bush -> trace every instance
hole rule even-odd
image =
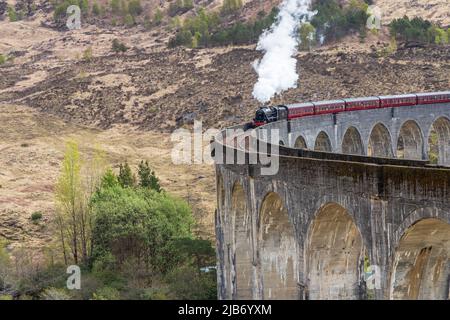
[[[11,21],[9,22],[14,22],[19,20],[19,18],[18,14],[12,6],[8,6],[7,11],[9,20]]]
[[[431,31],[433,33],[434,37],[434,43],[437,44],[445,45],[449,43],[450,28],[447,30],[442,29],[438,27],[433,27]]]
[[[389,25],[391,36],[392,36],[399,40],[406,41],[415,41],[425,43],[432,43],[445,45],[449,43],[450,28],[447,30],[439,28],[438,26],[431,23],[430,21],[417,17],[410,19],[406,15],[402,18],[396,19]]]
[[[157,26],[161,24],[163,19],[163,15],[162,11],[158,8],[155,12],[154,16],[153,17],[153,25]]]
[[[52,266],[41,267],[43,266],[38,267],[34,266],[28,274],[21,274],[18,284],[18,292],[20,296],[24,295],[29,296],[35,298],[43,298],[41,296],[45,289],[50,288],[64,288],[66,284],[67,276],[66,271],[66,267],[63,265],[50,265]]]
[[[123,53],[127,51],[128,49],[125,44],[121,42],[120,42],[117,38],[112,41],[112,51],[116,53],[120,53],[121,52]]]
[[[95,16],[99,16],[102,12],[102,11],[98,3],[96,2],[95,1],[92,7],[92,12]]]
[[[194,8],[194,5],[192,0],[176,0],[175,2],[171,2],[169,6],[168,12],[169,16],[174,17],[174,16],[182,14]]]
[[[174,37],[169,40],[169,47],[183,46],[192,47],[203,47],[229,45],[233,44],[235,45],[248,44],[256,42],[263,31],[268,28],[273,24],[278,13],[278,9],[274,8],[268,16],[263,13],[258,15],[256,21],[244,23],[240,22],[226,28],[221,27],[221,18],[215,13],[208,13],[204,10],[199,10],[198,14],[192,18],[187,18]]]
[[[87,61],[85,62],[90,62],[92,60],[93,56],[93,54],[92,47],[89,47],[83,51],[82,60]]]
[[[135,25],[135,21],[132,15],[130,14],[126,14],[123,20],[123,22],[127,27],[131,27]]]
[[[346,7],[336,0],[317,0],[313,5],[312,9],[317,11],[317,14],[312,18],[311,23],[316,30],[316,40],[320,42],[320,37],[325,37],[325,41],[334,41],[353,33],[366,33],[366,22],[369,17],[367,13],[368,3],[361,0],[352,0]]]
[[[110,287],[103,287],[99,289],[93,294],[93,300],[120,300],[120,294],[118,290],[114,288]]]
[[[178,258],[174,254],[174,249],[171,245],[172,241],[181,237],[190,237],[190,227],[193,221],[190,209],[184,201],[174,198],[164,193],[159,193],[152,190],[139,188],[123,187],[117,182],[111,182],[109,178],[104,180],[103,186],[95,195],[92,200],[92,208],[95,216],[94,235],[93,241],[94,247],[94,260],[110,254],[114,257],[115,265],[119,269],[130,259],[138,258],[139,264],[135,267],[147,270],[156,270],[163,273],[171,269]]]
[[[5,64],[7,60],[6,56],[5,56],[2,54],[0,54],[0,65],[4,64],[4,62]]]
[[[226,15],[232,14],[237,12],[241,7],[242,9],[243,4],[242,0],[224,0],[223,4],[221,8],[221,14]]]
[[[316,35],[316,31],[314,27],[309,23],[303,23],[299,29],[300,47],[301,49],[305,50],[309,50],[313,47],[316,42],[315,35]]]
[[[141,161],[138,167],[139,185],[142,188],[147,188],[153,190],[157,192],[162,192],[162,189],[160,185],[159,180],[156,176],[155,171],[151,170],[147,161]]]
[[[169,287],[172,293],[178,298],[184,300],[217,300],[216,272],[204,273],[200,272],[192,266],[186,266],[175,270],[169,274],[167,278],[169,283]]]
[[[41,220],[43,216],[42,212],[38,211],[35,212],[31,214],[31,218],[32,222],[36,223],[40,220]]]
[[[143,9],[141,5],[140,0],[131,0],[128,4],[128,10],[129,14],[133,16],[137,16],[141,14],[143,11]]]
[[[65,289],[57,288],[50,287],[50,288],[44,290],[40,297],[43,300],[70,300],[71,296],[69,295]]]
[[[119,14],[120,12],[120,1],[118,0],[111,0],[110,4],[111,10],[114,14]]]

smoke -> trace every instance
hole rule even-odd
[[[276,21],[272,27],[261,35],[256,50],[264,52],[264,56],[261,61],[254,61],[253,66],[259,77],[258,82],[254,85],[253,95],[255,99],[262,103],[268,102],[275,94],[279,94],[288,89],[296,87],[299,77],[296,71],[296,66],[297,62],[294,56],[296,54],[299,41],[297,31],[301,21],[305,21],[311,18],[315,14],[309,10],[312,0],[284,0],[280,6],[280,10]]]

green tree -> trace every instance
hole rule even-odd
[[[436,27],[434,29],[433,27],[434,39],[435,37],[434,41],[436,44],[440,44],[444,45],[449,43],[449,40],[447,31],[443,29]]]
[[[2,238],[0,236],[0,292],[2,292],[8,287],[11,285],[11,274],[10,270],[11,264],[11,259],[9,254],[6,249],[7,242]]]
[[[119,14],[120,12],[120,0],[111,0],[110,4],[111,10],[114,14]]]
[[[356,32],[360,33],[362,38],[365,36],[366,30],[366,22],[369,17],[367,13],[368,4],[361,0],[351,0],[348,4],[344,5],[342,2],[335,0],[318,0],[313,3],[312,9],[317,11],[317,14],[312,18],[311,23],[316,29],[316,34],[318,38],[324,36],[327,41],[332,41],[337,40],[349,34],[356,33]]]
[[[92,232],[93,220],[92,209],[89,205],[90,199],[100,186],[104,176],[105,168],[104,153],[100,150],[96,150],[91,158],[86,161],[82,161],[77,143],[73,141],[69,141],[66,145],[66,149],[60,173],[55,190],[55,195],[57,207],[56,223],[58,228],[58,235],[60,239],[65,263],[68,264],[69,260],[69,251],[71,260],[76,264],[80,262],[84,264],[89,263],[92,251]]]
[[[192,0],[177,0],[175,1],[170,3],[168,10],[168,15],[172,17],[177,16],[175,15],[180,15],[194,8],[194,5]]]
[[[88,0],[79,0],[79,4],[81,12],[84,13],[88,13],[89,11],[89,4]]]
[[[197,269],[189,264],[175,269],[170,272],[167,278],[171,292],[179,299],[194,300],[217,300],[217,293],[216,272],[213,271],[208,273],[199,273]]]
[[[131,0],[128,4],[128,11],[132,16],[136,16],[140,15],[143,11],[143,9],[141,5],[140,0]]]
[[[87,62],[88,62],[92,61],[93,55],[92,47],[89,47],[83,51],[82,59]]]
[[[154,171],[150,169],[149,165],[147,161],[141,161],[138,167],[139,185],[140,187],[144,188],[148,188],[154,190],[158,192],[161,192],[162,190],[159,183],[159,179],[156,176]]]
[[[116,37],[112,42],[112,51],[116,52],[114,53],[118,53],[122,52],[123,53],[127,51],[128,49],[126,45],[118,40]]]
[[[92,12],[95,16],[99,16],[101,13],[101,9],[98,3],[96,2],[98,1],[95,1],[92,7]]]
[[[221,13],[224,15],[232,14],[237,12],[238,10],[242,8],[243,4],[242,0],[224,0],[221,9]]]
[[[80,240],[79,233],[79,219],[81,212],[82,194],[81,183],[81,168],[82,164],[77,143],[71,141],[67,143],[60,175],[57,182],[56,189],[56,196],[58,211],[57,221],[58,223],[65,262],[67,265],[68,259],[66,249],[69,245],[74,263],[78,265],[79,259]]]
[[[308,23],[303,23],[300,27],[298,33],[299,31],[300,43],[300,47],[304,50],[310,50],[313,45],[315,44],[316,28],[311,24],[307,22]]]
[[[163,18],[163,14],[161,10],[158,8],[155,12],[153,18],[153,23],[155,26],[159,26],[162,22]]]
[[[112,253],[116,267],[120,270],[131,261],[136,269],[164,273],[176,266],[180,259],[176,254],[176,249],[172,244],[176,239],[190,237],[190,228],[193,221],[190,209],[185,202],[164,193],[158,193],[152,190],[139,188],[124,188],[120,185],[107,188],[101,188],[94,196],[91,203],[95,213],[94,242],[95,260]]]
[[[9,20],[11,21],[9,22],[14,22],[19,20],[18,15],[14,8],[15,7],[9,6],[8,5],[7,11]]]
[[[125,188],[128,187],[134,187],[136,183],[136,180],[128,163],[128,162],[123,163],[125,164],[120,164],[119,167],[119,171],[118,180],[121,186]]]
[[[417,41],[427,43],[431,43],[437,40],[441,41],[441,35],[439,32],[439,28],[431,23],[431,22],[422,18],[417,17],[410,19],[406,15],[402,18],[396,19],[392,21],[389,27],[390,29],[391,36],[404,41]]]
[[[130,14],[126,14],[123,19],[123,23],[128,27],[131,27],[135,25],[135,21],[132,15]]]
[[[303,23],[300,27],[299,29],[300,45],[303,50],[310,50],[311,48],[315,43],[315,33],[316,31],[313,25],[309,23]]]

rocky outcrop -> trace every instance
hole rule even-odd
[[[6,0],[0,0],[0,20],[2,19],[6,12],[7,8],[7,4]]]

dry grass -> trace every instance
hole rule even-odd
[[[198,225],[195,230],[203,237],[212,237],[213,232],[215,197],[214,171],[212,166],[205,165],[177,166],[173,165],[171,159],[171,143],[169,135],[153,132],[139,132],[125,126],[117,127],[104,131],[68,124],[59,119],[35,111],[27,107],[22,106],[0,105],[0,186],[0,235],[7,237],[17,244],[24,243],[29,247],[41,247],[43,243],[51,242],[51,229],[48,223],[54,214],[54,199],[53,190],[59,171],[61,161],[63,157],[65,142],[72,138],[80,143],[82,153],[88,154],[98,146],[105,150],[109,161],[114,168],[119,162],[127,160],[131,164],[136,164],[142,159],[147,159],[160,178],[164,189],[185,199],[191,204]],[[30,217],[34,211],[42,211],[44,215],[44,223],[36,225],[31,222]]]

